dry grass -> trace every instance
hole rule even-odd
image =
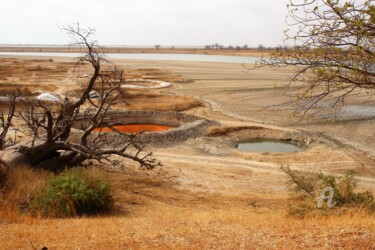
[[[0,189],[2,189],[0,193],[0,223],[6,223],[21,222],[31,219],[29,216],[20,214],[20,208],[28,204],[32,197],[47,186],[47,182],[52,176],[52,174],[46,171],[38,170],[34,170],[27,167],[16,167],[18,168],[13,168],[7,171],[6,176],[5,184]]]
[[[81,87],[84,87],[87,79],[76,79],[85,74],[91,72],[87,65],[80,65],[76,67],[74,63],[57,62],[46,60],[36,60],[8,59],[0,58],[0,62],[3,66],[0,70],[0,97],[12,93],[15,89],[19,89],[23,96],[35,96],[34,91],[60,92],[64,84],[70,84],[69,93],[70,97],[78,97],[82,90]],[[190,97],[164,94],[159,92],[159,90],[140,91],[136,90],[129,90],[124,99],[130,105],[119,105],[113,108],[136,110],[147,110],[170,111],[183,111],[202,106],[202,103]],[[180,82],[186,80],[179,75],[166,70],[147,68],[143,69],[127,69],[124,73],[125,79],[153,79],[171,82]],[[6,109],[8,104],[6,100],[0,100],[0,109]],[[18,108],[26,107],[24,103],[18,102]],[[76,85],[71,85],[74,81]]]
[[[183,81],[184,79],[183,77],[175,73],[173,73],[167,70],[163,70],[154,68],[145,68],[143,69],[127,69],[124,73],[123,77],[127,80],[138,79],[152,79],[164,81],[169,82]]]
[[[237,132],[245,130],[262,130],[266,128],[259,126],[226,126],[224,127],[211,127],[207,129],[207,136],[222,136],[235,132]]]
[[[40,83],[49,82],[53,79],[58,80],[62,80],[70,70],[74,67],[73,63],[64,64],[51,61],[47,60],[36,60],[8,59],[0,58],[0,62],[2,66],[0,69],[0,82],[9,82],[14,85],[17,85],[18,82],[26,83],[30,84],[35,83],[37,87],[40,87]]]
[[[0,249],[32,249],[32,245],[38,248],[45,246],[51,249],[122,249],[126,248],[137,249],[241,249],[266,248],[270,249],[289,248],[324,248],[371,249],[375,247],[375,218],[355,210],[327,217],[319,215],[301,220],[287,217],[284,209],[274,209],[271,202],[261,202],[255,208],[245,203],[250,197],[226,197],[219,194],[195,193],[174,189],[174,182],[161,172],[130,171],[109,174],[114,191],[117,209],[117,213],[97,218],[46,219],[21,216],[13,210],[12,214],[2,207],[2,218],[8,217],[0,226]],[[20,193],[16,196],[28,199],[28,194],[44,185],[44,179],[48,179],[48,173],[20,168],[13,171],[12,178]],[[98,169],[93,169],[93,174],[102,173]]]
[[[114,109],[125,110],[145,110],[168,111],[184,111],[192,109],[197,107],[201,107],[203,104],[199,101],[193,98],[185,96],[171,95],[166,94],[156,91],[148,90],[150,91],[129,90],[122,97],[118,98],[118,101],[123,101],[111,107]],[[77,90],[71,93],[74,95],[78,95],[79,91]]]
[[[129,110],[146,110],[169,111],[184,111],[192,109],[198,107],[202,106],[202,103],[195,99],[190,97],[174,95],[168,95],[151,91],[147,92],[143,91],[133,91],[128,92],[124,99],[128,104],[124,106],[114,107],[115,108],[125,108]]]
[[[159,205],[137,214],[104,218],[88,218],[61,220],[35,220],[20,224],[9,224],[1,227],[0,249],[30,248],[30,242],[40,247],[45,245],[51,249],[121,249],[126,248],[149,249],[248,249],[313,248],[331,249],[335,248],[356,249],[373,249],[375,245],[375,222],[367,217],[360,215],[333,216],[328,218],[320,217],[303,220],[290,219],[280,212],[258,213],[248,209],[209,210],[197,209],[186,209]]]
[[[30,199],[32,194],[44,188],[47,181],[53,176],[50,172],[42,170],[34,169],[24,166],[19,167],[8,169],[7,178],[8,184],[12,190],[17,190],[18,194],[22,201],[26,201]]]

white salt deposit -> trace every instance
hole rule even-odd
[[[38,100],[48,101],[55,102],[60,102],[60,98],[50,93],[43,93],[39,95],[35,98]]]
[[[124,84],[120,86],[124,88],[135,89],[158,89],[170,87],[172,84],[169,82],[162,81],[158,80],[142,79],[132,79],[131,82],[140,82],[144,83],[144,82],[156,84],[157,85],[151,86],[144,86],[132,84]]]

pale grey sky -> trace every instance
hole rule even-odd
[[[278,44],[283,44],[283,31],[287,28],[285,22],[287,0],[267,0],[263,1],[255,0],[0,0],[0,44],[65,44],[69,42],[68,37],[58,29],[57,25],[72,24],[78,22],[83,26],[97,28],[96,39],[103,45],[152,45],[156,44],[201,46],[217,42],[226,45],[242,45],[247,44],[254,47],[261,43],[267,46],[274,46]]]

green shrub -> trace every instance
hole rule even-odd
[[[289,176],[290,190],[297,194],[303,194],[299,196],[299,203],[294,204],[293,206],[289,206],[288,214],[298,217],[304,217],[308,213],[315,210],[316,211],[324,212],[328,208],[326,207],[318,209],[316,201],[320,194],[325,188],[330,187],[333,189],[333,195],[332,200],[335,202],[334,207],[355,207],[364,208],[371,212],[375,212],[375,199],[372,193],[368,191],[364,192],[355,192],[355,188],[357,187],[357,182],[355,178],[355,171],[348,171],[345,176],[341,176],[326,175],[322,173],[316,174],[310,172],[306,172],[298,170],[293,170],[289,167],[282,166],[281,170]]]
[[[46,216],[59,217],[67,217],[79,215],[93,215],[110,209],[113,204],[113,200],[110,191],[110,187],[107,181],[103,177],[93,175],[83,169],[77,168],[66,171],[50,180],[45,191],[36,198],[32,204],[32,208]]]
[[[355,171],[348,171],[346,175],[342,177],[337,177],[330,175],[325,175],[321,173],[319,175],[319,179],[321,180],[320,189],[322,189],[329,186],[333,188],[334,192],[333,200],[336,202],[336,206],[340,207],[345,206],[363,206],[370,207],[375,206],[373,194],[368,191],[364,192],[359,192],[357,193],[354,191],[357,186],[357,182],[355,178]]]

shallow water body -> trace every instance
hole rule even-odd
[[[146,60],[179,61],[204,62],[232,63],[247,64],[252,64],[260,60],[260,57],[238,56],[229,56],[213,55],[191,54],[177,54],[155,53],[109,53],[105,55],[110,59],[127,59]],[[55,57],[77,57],[81,55],[80,53],[76,53],[38,52],[0,52],[0,56],[32,56]]]
[[[250,141],[240,142],[237,146],[239,150],[250,152],[278,152],[282,153],[295,152],[299,152],[304,151],[304,149],[294,144],[287,141],[279,140],[248,140]]]

